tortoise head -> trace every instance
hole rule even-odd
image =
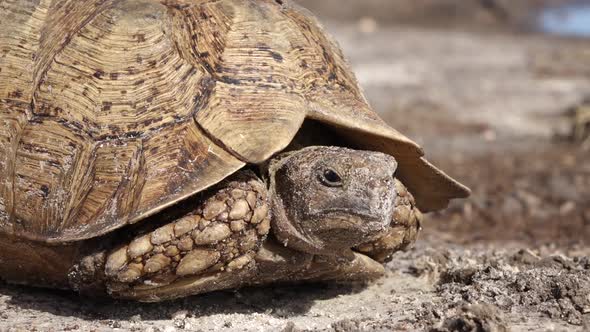
[[[332,255],[346,253],[350,248],[374,239],[385,231],[392,221],[396,194],[394,179],[397,163],[393,157],[379,152],[364,151],[333,147],[310,147],[280,156],[273,161],[269,169],[273,211],[272,228],[277,239],[290,248],[310,253]]]

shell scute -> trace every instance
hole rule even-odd
[[[86,0],[82,6],[77,0],[8,1],[0,14],[0,107],[0,204],[0,232],[51,242],[75,241],[98,236],[129,223],[134,223],[217,183],[246,164],[263,162],[289,145],[306,119],[316,120],[332,128],[346,146],[387,152],[398,159],[401,179],[415,196],[419,207],[426,211],[441,208],[452,198],[466,196],[468,190],[427,162],[417,144],[385,124],[369,106],[338,47],[308,13],[290,2],[226,0],[196,1],[174,0]]]

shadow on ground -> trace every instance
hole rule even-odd
[[[74,317],[84,320],[131,320],[135,319],[164,320],[170,320],[176,312],[188,309],[200,316],[207,316],[223,314],[247,314],[262,313],[281,318],[286,318],[307,313],[316,301],[332,298],[346,294],[352,294],[360,292],[364,289],[363,285],[330,285],[321,283],[300,285],[278,285],[270,287],[250,287],[235,291],[223,291],[204,294],[163,303],[143,303],[105,298],[87,298],[68,291],[41,289],[24,286],[8,285],[3,283],[0,287],[0,293],[7,297],[6,306],[15,310],[40,312],[60,317]]]

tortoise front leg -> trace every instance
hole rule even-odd
[[[241,172],[230,178],[211,190],[201,203],[190,213],[170,223],[143,234],[139,234],[131,240],[106,253],[102,276],[107,291],[112,297],[134,299],[142,301],[156,301],[206,292],[217,289],[237,287],[242,282],[241,275],[251,268],[254,256],[269,232],[270,222],[266,185],[251,172]]]

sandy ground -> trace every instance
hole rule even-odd
[[[149,331],[355,331],[363,330],[486,331],[590,331],[590,152],[566,139],[571,124],[564,112],[590,94],[590,46],[583,42],[526,34],[460,29],[439,30],[387,24],[365,19],[360,21],[326,21],[327,27],[341,44],[373,106],[391,124],[419,142],[433,161],[474,189],[471,200],[453,203],[447,211],[428,216],[424,233],[414,249],[397,255],[387,266],[387,276],[373,285],[344,287],[333,285],[282,286],[214,293],[161,304],[141,304],[80,298],[70,293],[0,285],[0,331],[40,331],[63,330],[106,331],[116,330]]]
[[[414,250],[397,255],[387,266],[387,276],[366,288],[361,285],[346,287],[322,284],[317,285],[252,288],[231,292],[219,292],[161,304],[138,304],[126,302],[83,299],[69,293],[7,286],[1,287],[0,306],[0,330],[17,331],[109,331],[113,330],[130,331],[401,331],[411,330],[440,331],[587,331],[590,327],[590,264],[588,248],[579,247],[563,250],[549,245],[532,249],[517,243],[492,243],[459,246],[436,235],[420,241]]]

